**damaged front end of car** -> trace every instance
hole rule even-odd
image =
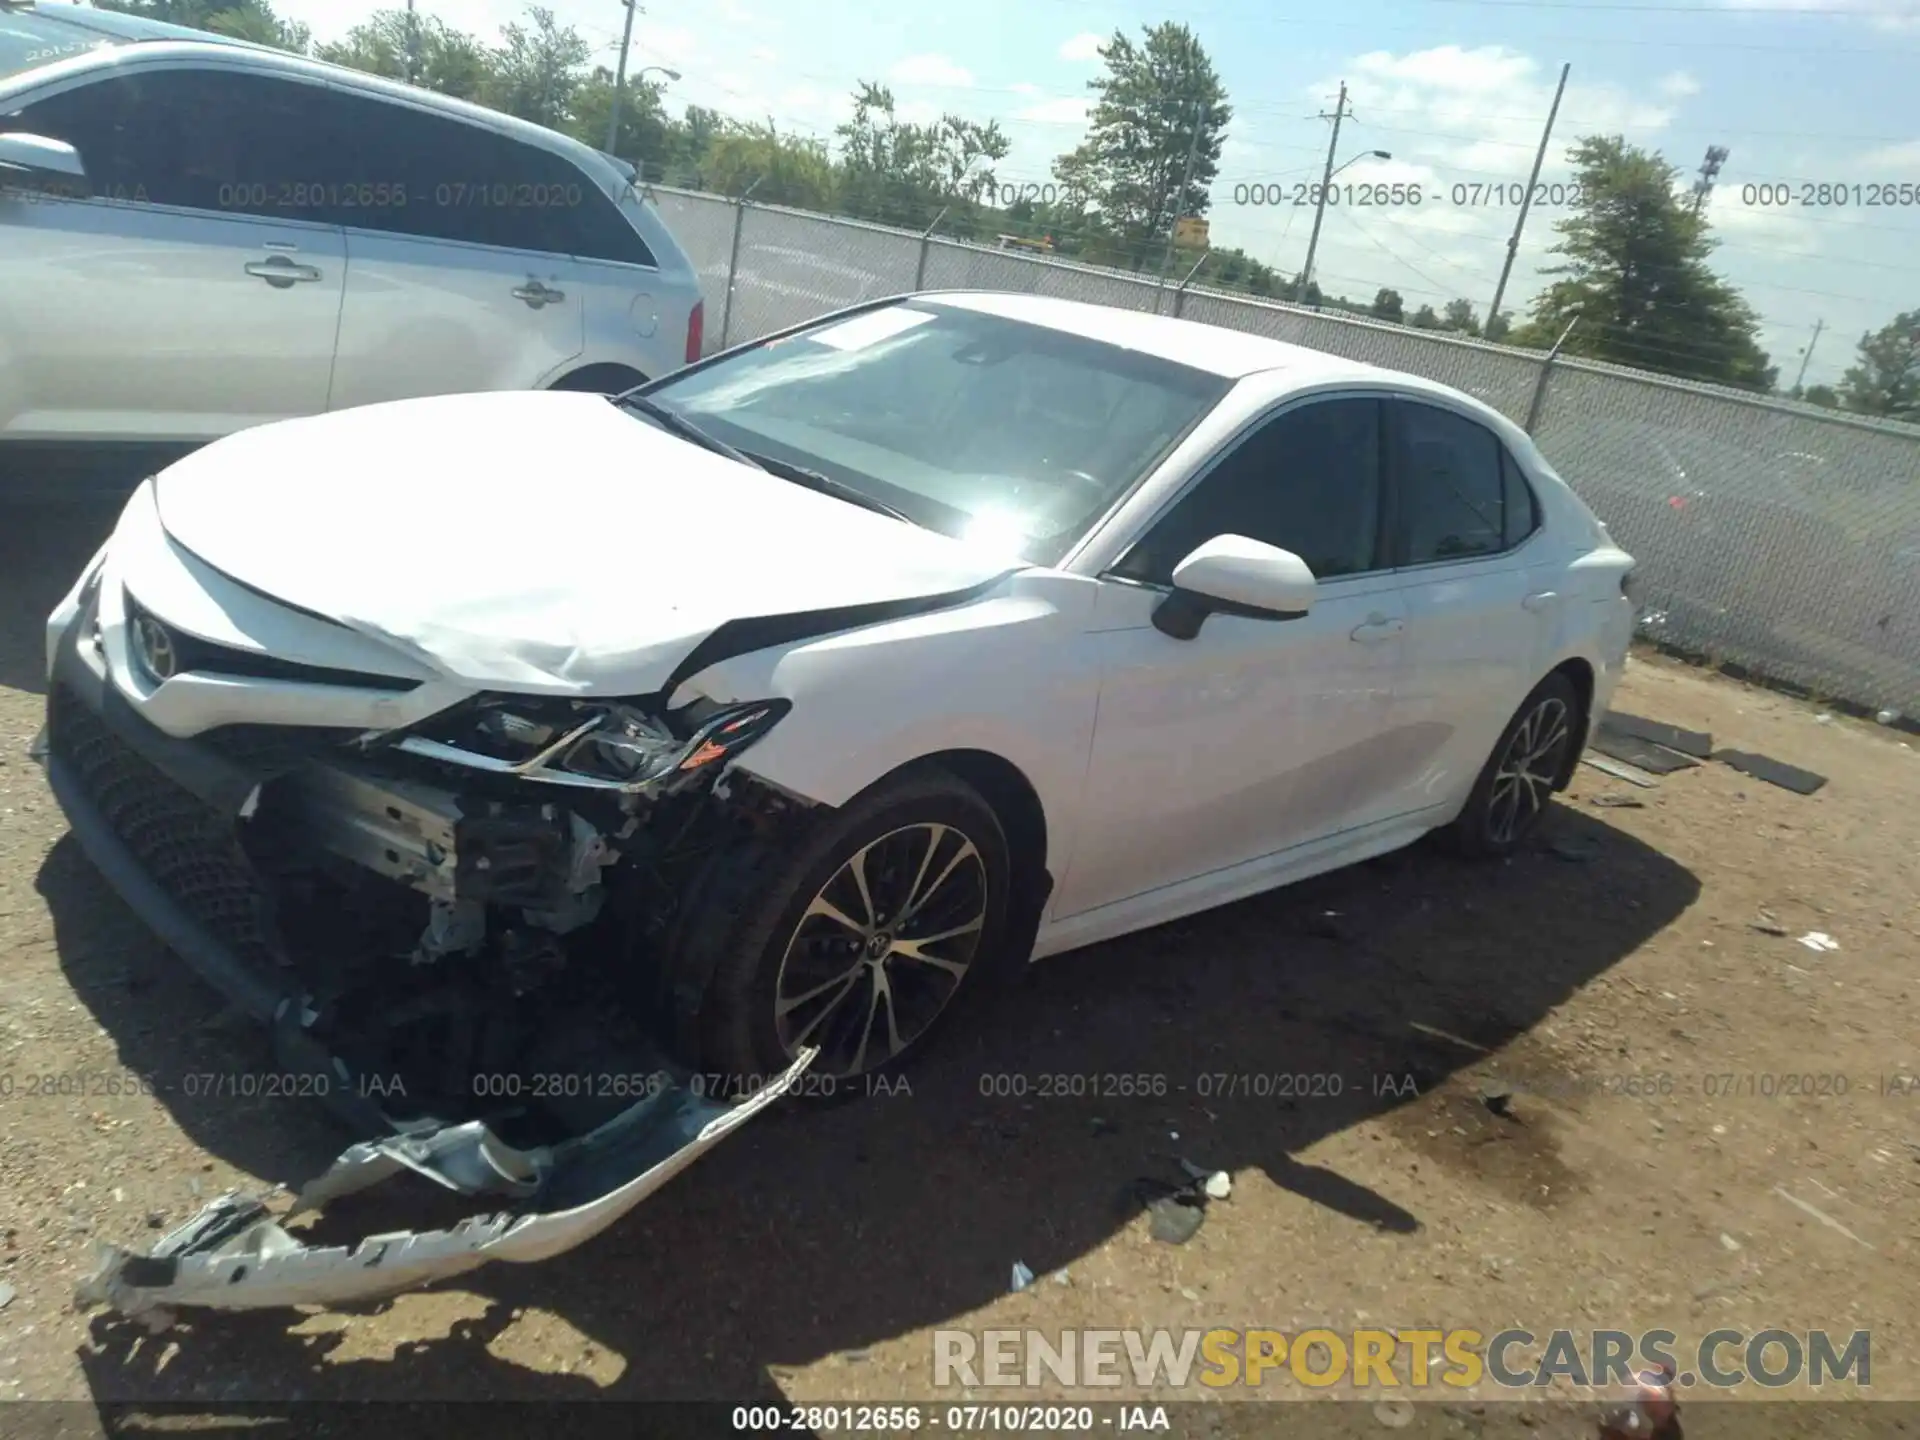
[[[179,1308],[246,1309],[375,1299],[497,1261],[543,1260],[597,1234],[794,1086],[814,1056],[803,1049],[782,1074],[745,1078],[722,1095],[699,1083],[687,1043],[703,979],[675,974],[667,960],[679,899],[741,841],[774,841],[809,808],[732,766],[788,712],[784,699],[744,705],[485,695],[394,731],[351,731],[227,725],[181,741],[150,727],[109,680],[101,636],[80,617],[55,664],[44,753],[51,783],[83,848],[168,946],[270,1028],[276,1064],[367,1138],[350,1148],[277,1219],[258,1196],[223,1195],[146,1253],[108,1246],[77,1299],[162,1324]],[[485,1206],[449,1227],[375,1234],[341,1246],[307,1244],[286,1223],[341,1196],[406,1173]]]

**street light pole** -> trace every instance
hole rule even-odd
[[[1507,243],[1506,255],[1485,324],[1486,331],[1490,332],[1497,322],[1503,297],[1515,259],[1535,188],[1570,71],[1570,61],[1563,65],[1556,90],[1534,159],[1526,190],[1523,194],[1514,229]]]
[[[1192,131],[1179,190],[1174,198],[1169,225],[1169,234],[1159,276],[1159,285],[1164,288],[1176,244],[1177,228],[1191,184],[1193,171],[1195,167],[1205,107],[1196,100],[1192,112]]]
[[[626,13],[617,71],[616,84],[610,112],[605,150],[611,155],[615,150],[635,15],[639,7],[636,0],[623,0]]]
[[[418,33],[415,0],[407,0],[407,54],[406,59],[407,73],[406,77],[409,84],[418,84]]]
[[[1331,181],[1341,122],[1346,110],[1347,90],[1343,80],[1340,87],[1336,109],[1331,117],[1333,124],[1306,260],[1299,281],[1297,298],[1304,302],[1311,277],[1325,210],[1326,197]]]

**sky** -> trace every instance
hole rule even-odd
[[[665,90],[670,110],[694,103],[830,140],[860,80],[885,81],[904,119],[927,119],[946,111],[999,122],[1013,148],[994,171],[999,184],[1048,184],[1052,160],[1084,135],[1088,80],[1101,71],[1096,46],[1108,35],[1171,19],[1189,24],[1209,53],[1234,109],[1209,210],[1212,236],[1292,275],[1304,263],[1314,214],[1292,187],[1316,181],[1325,162],[1336,95],[1345,81],[1350,109],[1339,134],[1340,184],[1417,183],[1422,204],[1328,207],[1313,271],[1325,291],[1364,300],[1389,285],[1413,308],[1464,296],[1486,313],[1563,62],[1571,71],[1503,307],[1525,309],[1565,211],[1566,145],[1582,134],[1620,133],[1693,173],[1711,145],[1729,150],[1708,206],[1721,246],[1712,261],[1763,317],[1762,341],[1790,385],[1806,360],[1806,384],[1837,382],[1863,333],[1920,304],[1920,0],[1359,0],[1294,9],[1263,0],[979,0],[888,5],[869,0],[648,0],[635,20],[633,67],[668,66],[683,77]],[[523,0],[418,0],[420,11],[488,39],[525,14]],[[620,0],[546,0],[613,65],[625,14]],[[332,40],[382,6],[375,0],[274,0],[277,12]]]

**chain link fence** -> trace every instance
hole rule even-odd
[[[1428,377],[1475,396],[1529,429],[1548,458],[1639,561],[1649,637],[1833,699],[1920,717],[1920,428],[1869,421],[1730,390],[1234,294],[831,217],[653,186],[657,206],[699,270],[708,299],[707,349],[740,343],[860,301],[921,289],[986,289],[1028,292],[1182,316]]]

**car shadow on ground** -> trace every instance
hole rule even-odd
[[[778,1366],[861,1363],[862,1349],[924,1326],[956,1322],[1005,1293],[1015,1260],[1042,1276],[1073,1265],[1139,1216],[1128,1190],[1143,1175],[1179,1181],[1181,1157],[1249,1179],[1254,1171],[1367,1233],[1414,1236],[1427,1221],[1420,1170],[1460,1167],[1504,1204],[1551,1207],[1583,1184],[1559,1159],[1550,1124],[1496,1116],[1464,1067],[1554,1065],[1532,1026],[1693,904],[1700,885],[1686,868],[1565,803],[1536,847],[1510,861],[1476,866],[1424,845],[1263,897],[1040,964],[958,1020],[898,1091],[827,1109],[790,1105],[756,1121],[606,1235],[543,1265],[485,1267],[448,1286],[483,1300],[486,1314],[378,1360],[336,1356],[343,1334],[317,1333],[294,1312],[197,1316],[157,1340],[125,1322],[97,1315],[81,1358],[97,1402],[359,1400],[776,1399]],[[248,1027],[206,1023],[216,1004],[141,931],[67,839],[40,874],[68,977],[134,1069],[163,1075],[258,1066],[265,1046]],[[322,1167],[347,1138],[297,1101],[246,1105],[168,1088],[160,1098],[196,1145],[245,1170],[297,1183]],[[1296,1156],[1325,1137],[1377,1118],[1421,1156],[1385,1191]],[[563,1353],[535,1372],[490,1348],[522,1310],[544,1310],[623,1366],[609,1385]],[[384,1217],[386,1229],[422,1223],[418,1213]]]
[[[0,610],[0,687],[44,695],[46,684],[45,624],[48,615],[69,589],[84,565],[110,534],[126,497],[59,505],[0,503]]]

